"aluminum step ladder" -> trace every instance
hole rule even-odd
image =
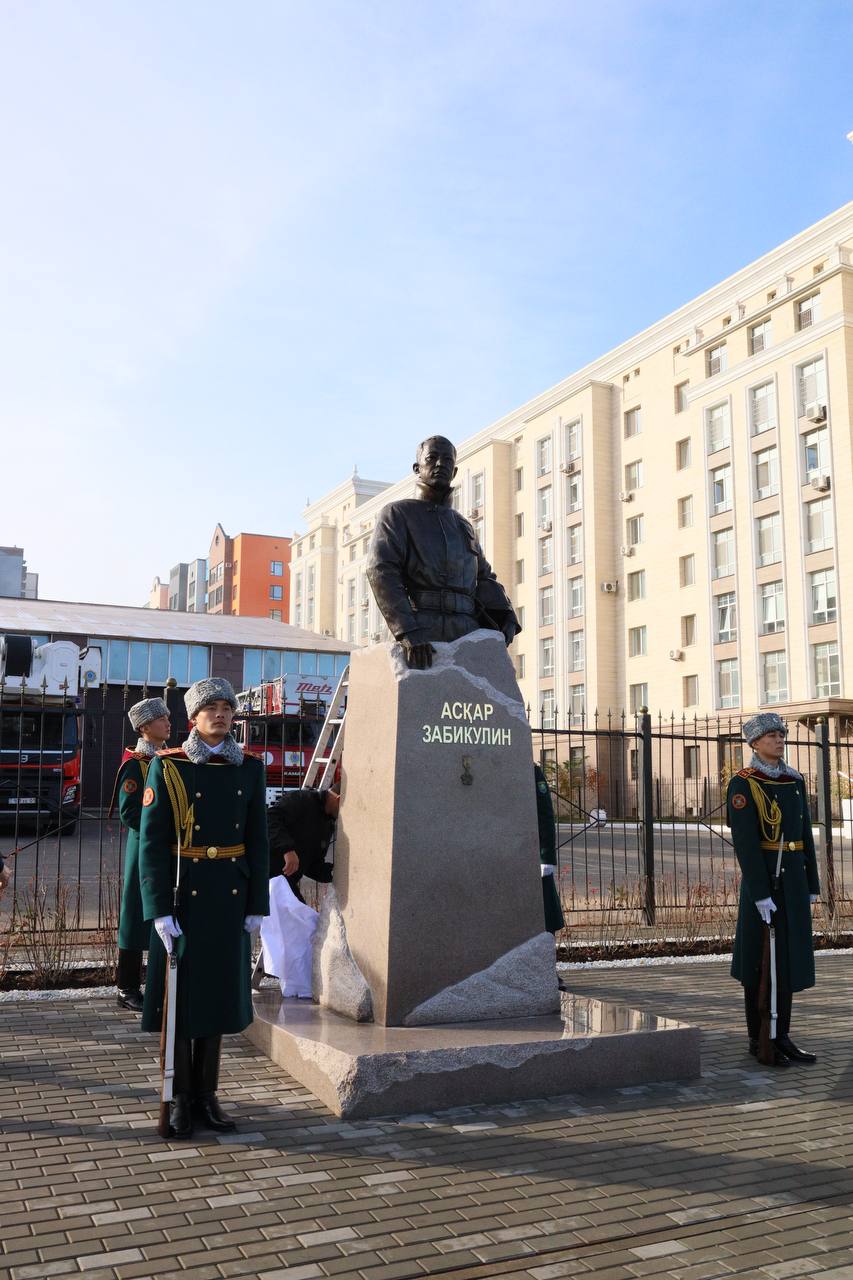
[[[329,707],[300,789],[316,788],[323,790],[330,788],[342,753],[349,679],[349,664],[342,673]],[[263,967],[263,950],[261,946],[254,964],[251,979],[252,989],[259,990],[265,974]]]

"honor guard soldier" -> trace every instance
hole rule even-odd
[[[216,1098],[222,1035],[240,1033],[252,1020],[250,977],[250,935],[269,911],[269,865],[264,764],[244,751],[229,732],[237,703],[233,688],[226,679],[210,678],[193,684],[184,697],[192,729],[182,749],[167,752],[152,761],[143,798],[140,843],[141,890],[146,919],[151,920],[164,946],[151,946],[142,1024],[144,1030],[160,1032],[164,1013],[164,980],[173,945],[178,959],[172,1133],[177,1139],[190,1137],[195,1123],[220,1131],[234,1130],[236,1124],[223,1113]],[[173,905],[178,862],[180,867],[178,905]]]
[[[728,820],[742,877],[731,975],[743,984],[750,1053],[757,1057],[762,1014],[758,1000],[765,928],[772,923],[775,931],[775,976],[778,1014],[772,1056],[775,1065],[787,1067],[790,1062],[814,1063],[817,1055],[798,1048],[789,1037],[793,993],[815,986],[811,909],[820,892],[812,828],[804,777],[784,762],[786,728],[776,713],[762,713],[743,723],[743,735],[753,750],[752,762],[730,780],[727,795]],[[774,885],[781,845],[780,875]]]
[[[148,769],[152,759],[166,745],[170,730],[170,719],[167,704],[162,698],[149,698],[132,705],[127,715],[138,737],[135,748],[125,750],[114,788],[113,805],[117,794],[120,819],[127,832],[118,934],[117,999],[119,1006],[138,1012],[142,1011],[143,999],[141,988],[143,952],[148,949],[151,926],[144,921],[139,874],[139,833],[143,796]]]
[[[537,813],[545,925],[546,930],[555,935],[566,926],[558,891],[555,883],[556,861],[556,836],[554,812],[550,789],[544,773],[538,764],[534,764],[534,771],[536,787]]]

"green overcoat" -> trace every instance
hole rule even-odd
[[[147,920],[172,914],[176,863],[176,826],[180,823],[182,834],[178,920],[184,935],[175,941],[178,958],[177,1035],[189,1039],[240,1032],[252,1021],[250,977],[250,935],[243,929],[245,916],[269,914],[269,864],[264,767],[260,760],[247,754],[240,765],[229,764],[214,756],[207,764],[193,764],[180,750],[163,753],[151,763],[143,796],[139,862],[144,913]],[[142,1024],[144,1030],[160,1031],[163,1009],[166,953],[155,934],[149,954]]]
[[[555,865],[557,860],[555,821],[550,791],[545,775],[539,766],[534,764],[536,788],[537,812],[541,865]],[[554,874],[549,874],[542,877],[543,904],[546,930],[555,934],[566,926]]]
[[[810,895],[819,895],[820,890],[814,842],[805,784],[801,775],[793,771],[778,779],[771,779],[755,768],[743,769],[730,780],[727,795],[728,820],[742,877],[731,975],[745,985],[758,985],[765,928],[754,903],[771,896],[778,907],[773,917],[776,934],[777,975],[780,989],[797,992],[815,985],[815,976]],[[780,837],[784,845],[778,889],[772,890],[771,878],[775,873]]]
[[[139,834],[143,795],[150,758],[128,750],[119,770],[115,786],[121,823],[127,830],[123,874],[123,882],[118,932],[118,947],[124,950],[142,951],[148,949],[151,926],[144,920],[139,873]]]

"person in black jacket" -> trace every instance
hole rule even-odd
[[[327,851],[332,840],[340,802],[340,794],[331,788],[323,791],[311,788],[284,792],[269,811],[268,820],[270,851],[270,877],[283,873],[297,898],[304,902],[299,886],[303,875],[321,883],[330,883],[332,878],[332,865],[325,860]]]

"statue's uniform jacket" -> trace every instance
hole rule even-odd
[[[172,851],[176,841],[174,813],[163,770],[170,762],[178,771],[192,809],[189,833],[193,855],[181,857],[180,893],[177,917],[184,935],[176,940],[178,967],[177,1036],[190,1039],[240,1032],[252,1021],[250,978],[250,939],[243,927],[245,916],[269,914],[269,864],[264,766],[260,760],[246,753],[240,765],[229,764],[215,757],[205,764],[194,764],[180,751],[170,751],[152,761],[143,798],[139,858],[144,915],[149,920],[172,914],[176,858]],[[159,1031],[162,1017],[166,952],[155,936],[150,949],[142,1025],[144,1030]],[[227,849],[240,844],[246,852],[208,857],[207,849]]]
[[[123,874],[124,878],[118,932],[118,945],[121,950],[142,951],[148,949],[151,926],[144,920],[139,873],[139,834],[142,809],[142,800],[151,758],[126,748],[115,786],[121,823],[127,830]]]
[[[743,985],[754,986],[759,982],[764,926],[754,903],[771,896],[778,908],[773,917],[776,933],[777,970],[780,989],[795,992],[815,986],[815,976],[810,897],[820,893],[816,856],[805,783],[800,773],[791,772],[778,779],[770,778],[757,769],[747,767],[731,778],[727,793],[728,820],[742,876],[739,909],[731,972]],[[784,843],[779,890],[771,891],[771,877],[775,872],[780,834]],[[774,800],[781,816],[781,829],[767,822]],[[791,841],[803,845],[799,850],[786,848]],[[762,843],[775,842],[775,848],[761,848]]]
[[[367,573],[373,592],[391,631],[397,640],[406,636],[417,642],[419,632],[429,631],[428,638],[447,642],[489,624],[480,611],[485,610],[499,627],[507,617],[516,618],[509,600],[483,553],[471,523],[449,505],[411,498],[387,505],[380,513],[371,539]],[[440,590],[456,592],[471,598],[479,608],[477,616],[455,611],[419,610],[414,607],[409,592]]]

